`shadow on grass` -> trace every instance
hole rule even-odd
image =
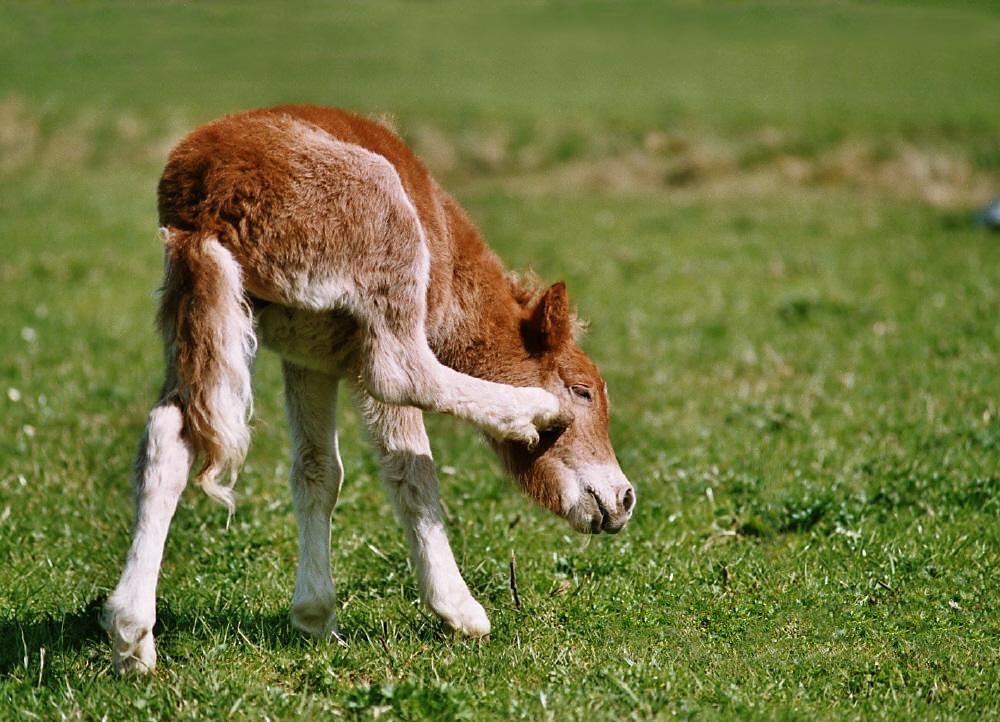
[[[62,615],[57,614],[35,617],[30,611],[19,617],[0,620],[0,680],[26,673],[31,667],[38,668],[41,658],[48,659],[49,667],[90,648],[99,647],[106,648],[106,660],[110,665],[111,649],[107,634],[99,623],[104,596],[92,600],[82,608]],[[205,613],[201,610],[177,614],[169,604],[161,601],[153,635],[182,636],[208,639],[214,635],[231,633],[245,639],[259,649],[272,650],[291,648],[310,643],[289,623],[287,612],[243,613],[237,619],[230,615]]]
[[[39,654],[39,650],[44,649],[48,655],[60,656],[79,651],[99,640],[105,639],[106,635],[99,623],[99,614],[103,599],[94,599],[82,609],[62,615],[50,615],[28,619],[18,618],[0,620],[0,668],[0,678],[9,677],[19,666],[23,671]]]
[[[108,637],[99,622],[104,596],[92,600],[80,609],[64,614],[36,615],[29,610],[18,616],[0,620],[0,681],[13,678],[38,678],[38,686],[46,686],[59,678],[55,671],[72,664],[72,659],[82,655],[88,658],[87,664],[103,666],[110,671],[111,649]],[[187,640],[218,641],[220,636],[261,652],[304,650],[318,644],[291,625],[287,609],[252,612],[244,611],[235,616],[231,611],[199,608],[176,611],[168,601],[160,599],[154,633],[159,643],[165,640],[174,660],[183,660]],[[354,620],[345,636],[348,645],[384,647],[387,639],[399,635],[399,629],[388,629],[384,621],[362,618]],[[438,620],[426,616],[416,620],[416,635],[424,641],[447,638],[449,634]]]

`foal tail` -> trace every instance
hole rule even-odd
[[[166,248],[164,282],[157,321],[166,345],[168,374],[166,394],[176,394],[183,410],[185,432],[202,457],[202,466],[195,480],[210,497],[224,504],[233,512],[235,500],[232,488],[248,449],[250,436],[248,422],[252,413],[251,366],[257,343],[254,333],[252,312],[244,292],[241,269],[234,257],[220,242],[214,233],[163,228],[160,234]],[[230,477],[222,483],[217,479],[226,471]]]

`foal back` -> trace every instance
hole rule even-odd
[[[214,236],[234,257],[242,272],[245,289],[253,298],[298,308],[322,310],[349,305],[353,296],[396,278],[413,263],[428,265],[429,247],[423,224],[411,198],[423,196],[432,229],[438,214],[418,186],[427,186],[428,179],[402,161],[403,175],[385,155],[358,144],[362,140],[384,152],[393,150],[395,136],[372,122],[344,112],[327,109],[322,119],[345,140],[303,118],[278,108],[229,116],[202,127],[183,140],[170,157],[159,186],[160,223],[165,228]],[[405,187],[402,175],[409,177],[410,190]]]

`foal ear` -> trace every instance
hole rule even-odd
[[[557,349],[572,338],[572,325],[565,282],[559,281],[546,290],[530,311],[528,316],[522,323],[522,334],[527,350],[533,354]]]

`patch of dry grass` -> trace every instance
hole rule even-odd
[[[806,188],[847,188],[881,197],[916,201],[940,208],[962,208],[983,204],[999,191],[995,172],[976,164],[971,149],[957,142],[851,136],[827,142],[806,142],[792,131],[771,127],[728,137],[703,130],[671,130],[655,128],[622,131],[598,126],[472,127],[454,134],[422,121],[411,126],[382,117],[401,131],[431,170],[453,188],[498,181],[507,192],[531,195],[582,193],[618,197],[695,194],[700,197],[727,198]],[[171,146],[196,122],[168,109],[154,119],[127,108],[113,113],[84,107],[74,112],[32,107],[16,95],[0,99],[0,179],[33,170],[71,172],[87,167],[119,163],[156,166],[163,162]]]
[[[29,110],[21,99],[13,96],[0,101],[0,174],[7,175],[27,166],[37,154],[37,149],[40,142],[41,130],[37,116]]]
[[[889,198],[921,202],[937,208],[962,208],[984,203],[999,191],[996,174],[976,165],[969,149],[957,143],[934,142],[920,143],[902,138],[848,137],[818,148],[806,145],[788,133],[772,128],[736,137],[723,137],[703,131],[678,132],[653,129],[633,134],[600,131],[580,142],[570,155],[559,153],[578,132],[541,134],[518,147],[511,132],[469,132],[454,139],[425,125],[412,135],[410,141],[434,173],[461,181],[499,179],[507,192],[532,194],[579,193],[625,197],[695,192],[700,196],[727,197],[779,192],[794,188],[845,188]]]
[[[17,95],[9,95],[0,99],[0,179],[15,177],[22,173],[34,171],[67,173],[114,164],[139,165],[162,163],[170,149],[194,123],[186,114],[167,108],[156,117],[146,117],[128,108],[114,111],[89,107],[70,110],[54,104],[33,106]]]

